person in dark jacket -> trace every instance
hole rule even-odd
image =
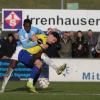
[[[6,40],[3,40],[2,45],[1,43],[0,54],[0,58],[2,59],[6,59],[10,58],[16,49],[18,37],[17,33],[11,34],[12,33],[8,34],[8,36]]]
[[[84,37],[83,33],[80,31],[78,31],[77,34],[76,40],[72,45],[72,57],[79,58],[86,58],[90,55],[89,54],[88,44]]]

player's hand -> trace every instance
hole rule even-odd
[[[48,45],[46,44],[40,44],[40,45],[42,49],[47,49],[48,47]]]
[[[41,39],[40,39],[37,40],[37,41],[39,45],[44,43],[43,42]]]
[[[78,48],[78,50],[82,50],[82,45],[79,45]]]
[[[32,41],[37,41],[39,39],[35,36],[37,35],[32,35],[31,38]]]

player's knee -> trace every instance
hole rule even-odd
[[[16,66],[18,62],[19,61],[13,60],[11,60],[9,67],[10,68],[14,69]]]
[[[41,60],[39,59],[38,59],[34,62],[34,66],[35,65],[39,68],[41,68],[43,64]]]

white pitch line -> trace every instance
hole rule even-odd
[[[100,94],[99,93],[87,93],[87,94],[84,94],[84,93],[82,94],[82,93],[50,93],[49,91],[48,93],[20,93],[20,92],[4,92],[3,94],[5,93],[5,94],[8,94],[11,93],[11,94],[17,94],[20,95],[21,94],[22,95],[22,94],[29,95],[31,94],[31,95],[60,95],[61,96],[61,95],[65,95],[65,96],[100,96]],[[1,93],[2,94],[2,93]]]

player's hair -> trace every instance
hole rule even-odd
[[[57,42],[61,41],[60,40],[60,36],[59,33],[55,32],[51,32],[52,35],[57,38]]]
[[[88,32],[93,30],[89,29]]]
[[[25,19],[24,22],[25,25],[27,23],[32,24],[32,21],[29,19]]]
[[[9,32],[8,37],[11,37],[12,36],[13,38],[13,34],[11,32],[10,34]]]

